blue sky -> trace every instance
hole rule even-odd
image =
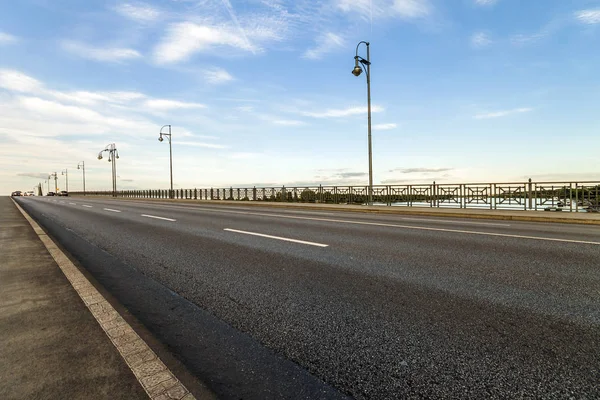
[[[168,188],[168,145],[157,140],[161,125],[172,124],[175,186],[183,188],[240,185],[367,184],[366,78],[351,75],[356,44],[362,40],[371,41],[374,184],[449,182],[521,181],[529,177],[538,180],[598,180],[600,143],[598,111],[600,104],[600,0],[167,0],[139,2],[60,0],[1,1],[0,7],[0,191],[29,190],[51,172],[69,169],[71,190],[81,189],[81,176],[75,165],[84,159],[87,167],[88,189],[110,189],[110,164],[95,157],[108,143],[116,143],[121,156],[118,162],[119,188]]]

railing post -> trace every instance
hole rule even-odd
[[[256,201],[257,199],[257,191],[255,185],[252,190],[252,193],[253,201]]]
[[[531,210],[533,209],[533,199],[532,184],[532,180],[533,179],[529,178],[528,183],[528,194],[529,202],[528,200],[529,210]]]

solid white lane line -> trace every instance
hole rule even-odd
[[[104,208],[104,210],[112,212],[120,213],[122,211],[113,209],[105,208]]]
[[[140,216],[144,217],[156,219],[169,221],[174,222],[177,220],[169,218],[168,218],[156,216],[143,214]]]
[[[510,224],[500,223],[495,223],[473,222],[467,222],[451,220],[427,219],[429,218],[414,218],[402,217],[399,219],[404,220],[424,222],[431,222],[451,224],[465,224],[474,225],[495,226],[510,227]]]
[[[269,235],[258,233],[238,230],[226,228],[225,231],[256,236],[285,241],[302,244],[310,245],[318,247],[327,247],[330,245],[318,243],[299,240]]]
[[[88,208],[92,208],[94,206],[88,205],[81,205],[84,207]]]

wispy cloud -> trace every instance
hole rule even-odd
[[[224,149],[229,147],[227,146],[218,144],[201,142],[187,141],[178,141],[177,144],[180,145],[198,147],[217,149]]]
[[[22,172],[24,173],[18,173],[16,174],[17,176],[28,177],[45,180],[48,178],[49,174],[48,172],[42,173],[26,172]]]
[[[162,99],[151,99],[144,102],[144,106],[154,110],[159,110],[164,111],[180,109],[199,109],[206,108],[206,105],[198,103],[194,103],[178,101],[174,100]]]
[[[366,20],[374,18],[378,19],[385,18],[415,19],[425,17],[431,14],[433,10],[431,3],[427,0],[335,0],[336,7],[344,12],[349,13],[357,14]]]
[[[316,46],[308,50],[304,53],[303,57],[309,59],[320,59],[324,55],[335,50],[344,46],[345,42],[342,37],[333,33],[329,32],[325,34],[318,37],[316,41]]]
[[[224,69],[220,68],[207,69],[209,70],[204,71],[204,75],[208,83],[215,84],[219,84],[228,82],[234,80],[233,76]]]
[[[575,17],[582,23],[587,24],[600,24],[600,8],[598,9],[594,9],[582,10],[575,13]]]
[[[141,54],[137,51],[133,49],[116,47],[97,47],[74,41],[65,41],[61,43],[63,49],[77,56],[88,59],[105,62],[121,62],[142,57]]]
[[[397,128],[397,124],[395,123],[385,123],[383,124],[376,124],[372,126],[372,129],[375,130],[391,130]]]
[[[0,32],[0,45],[4,45],[13,44],[17,42],[18,40],[16,36],[4,32]]]
[[[492,41],[487,33],[483,32],[477,32],[472,35],[470,39],[471,46],[477,49],[483,48],[489,46],[492,42]]]
[[[332,109],[326,110],[322,112],[302,112],[302,115],[315,118],[333,118],[346,117],[356,115],[362,115],[367,113],[367,107],[350,107],[345,109]],[[384,110],[384,108],[375,104],[372,108],[372,112],[380,112]]]
[[[150,22],[154,21],[158,19],[160,15],[160,11],[156,8],[148,4],[144,3],[123,3],[118,5],[114,8],[117,13],[127,18],[138,21],[143,22]]]
[[[476,5],[483,6],[490,6],[496,4],[498,0],[474,0],[474,2]]]
[[[43,85],[41,82],[33,78],[18,71],[6,69],[0,69],[0,87],[8,90],[27,93],[31,93],[41,89]]]
[[[277,125],[290,126],[299,126],[305,124],[303,121],[296,120],[276,119],[271,121],[275,124]]]
[[[431,168],[422,167],[418,168],[398,168],[390,170],[388,171],[392,173],[412,174],[416,173],[425,174],[451,171],[455,168]]]
[[[525,113],[533,111],[533,108],[519,108],[517,109],[507,110],[491,112],[486,113],[478,114],[473,117],[475,119],[483,119],[498,118],[508,116],[510,115],[517,114]]]

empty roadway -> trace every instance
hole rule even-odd
[[[600,363],[600,231],[597,226],[450,219],[265,208],[215,206],[205,202],[195,206],[89,198],[21,198],[20,202],[91,274],[182,360],[188,369],[224,398],[341,398],[344,394],[358,398],[599,398],[598,367]]]

